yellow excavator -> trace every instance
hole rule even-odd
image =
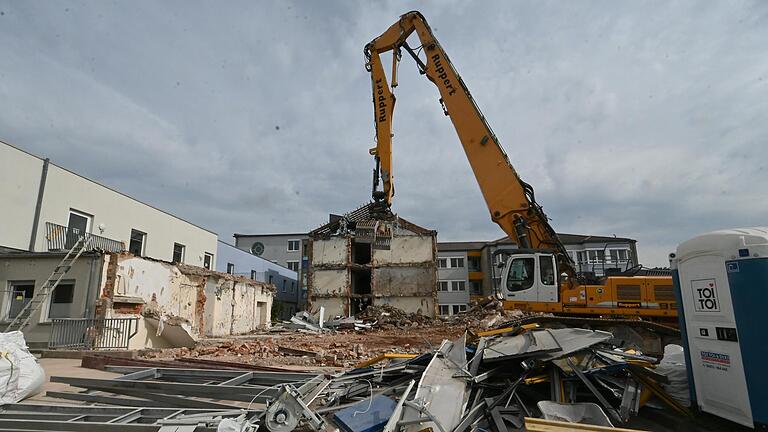
[[[392,169],[392,119],[396,99],[391,89],[397,86],[397,73],[403,50],[416,62],[419,71],[438,87],[441,96],[439,100],[445,114],[452,121],[488,207],[491,217],[518,247],[506,260],[497,294],[503,301],[506,309],[551,313],[558,316],[557,321],[567,321],[564,317],[582,317],[580,322],[601,320],[642,321],[677,325],[677,308],[671,275],[659,273],[636,267],[614,275],[598,278],[592,273],[580,272],[551,226],[542,208],[536,201],[533,187],[520,178],[462,80],[421,13],[414,11],[402,15],[398,21],[383,33],[365,46],[366,70],[370,72],[373,95],[376,147],[369,150],[375,161],[372,195],[377,216],[383,219],[389,214],[394,193]],[[391,78],[386,76],[381,54],[392,51]],[[406,41],[414,32],[421,45],[412,47]]]

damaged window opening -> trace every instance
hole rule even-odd
[[[352,294],[363,295],[367,295],[371,294],[371,274],[370,270],[366,269],[364,270],[358,270],[352,271],[352,287],[351,285]]]
[[[372,256],[371,255],[371,243],[364,243],[352,242],[352,262],[358,264],[370,264]]]

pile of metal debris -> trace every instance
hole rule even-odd
[[[85,389],[80,393],[49,392],[49,396],[126,408],[96,407],[36,407],[34,421],[29,421],[30,406],[6,405],[0,411],[0,427],[21,430],[88,430],[195,431],[254,430],[257,426],[273,432],[288,432],[298,429],[321,431],[339,429],[345,432],[414,432],[429,429],[436,432],[543,430],[567,430],[576,423],[610,427],[627,424],[644,406],[667,406],[681,415],[689,415],[688,410],[668,395],[660,386],[669,379],[655,370],[658,360],[634,350],[616,348],[611,333],[575,328],[544,329],[533,326],[520,326],[466,334],[454,341],[444,340],[438,348],[420,355],[386,354],[360,364],[353,369],[335,374],[220,368],[159,367],[152,365],[102,367],[124,375],[110,379],[54,377],[50,380]]]

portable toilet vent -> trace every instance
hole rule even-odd
[[[768,330],[768,227],[759,227],[716,231],[704,234],[679,244],[676,253],[670,254],[676,297],[679,306],[679,317],[688,368],[689,384],[692,402],[701,410],[752,428],[768,429]]]

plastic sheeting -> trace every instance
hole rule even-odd
[[[19,331],[0,333],[0,403],[15,403],[40,392],[45,381],[45,373],[35,357],[29,352],[23,334]]]
[[[666,376],[669,380],[669,384],[661,384],[662,387],[671,397],[684,406],[689,407],[691,405],[686,365],[683,347],[674,344],[670,344],[664,347],[664,355],[656,370],[657,372]]]

